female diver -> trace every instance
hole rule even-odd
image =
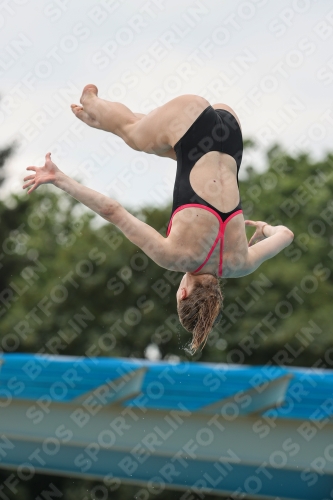
[[[243,146],[241,129],[237,116],[229,106],[220,103],[212,105],[202,97],[191,95],[179,96],[145,115],[131,112],[125,105],[100,99],[97,95],[97,86],[88,85],[84,88],[80,101],[82,106],[72,105],[73,114],[89,126],[116,134],[135,150],[177,160],[177,169],[173,197],[173,207],[166,238],[151,227],[129,213],[118,202],[80,184],[63,173],[51,160],[51,153],[47,153],[44,167],[27,167],[35,173],[24,178],[23,188],[29,188],[29,194],[42,184],[51,183],[66,192],[120,229],[128,239],[144,251],[155,263],[168,270],[185,272],[176,295],[179,318],[184,328],[193,334],[190,348],[194,353],[199,346],[204,346],[209,333],[220,316],[223,298],[217,277],[235,278],[250,274],[266,260],[276,255],[291,243],[294,235],[286,226],[273,226],[261,221],[244,221],[238,187],[238,173],[242,157]],[[245,225],[255,226],[255,232],[248,244],[245,231]]]

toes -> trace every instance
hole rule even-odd
[[[74,114],[77,116],[83,111],[83,107],[81,106],[75,105],[71,105],[71,108]]]
[[[93,96],[97,97],[98,91],[97,87],[96,86],[92,84],[89,84],[85,86],[82,92],[82,95],[80,99],[81,104],[83,104],[83,103],[86,98],[93,97]]]
[[[90,116],[86,113],[82,107],[77,106],[76,108],[72,108],[73,111],[77,118],[84,122],[85,123],[91,126],[94,126],[94,120],[92,120]]]

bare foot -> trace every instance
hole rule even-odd
[[[93,84],[89,84],[84,87],[80,100],[80,102],[84,107],[84,102],[90,98],[93,97],[97,97],[98,92],[98,88],[94,85]]]
[[[80,100],[81,106],[74,104],[71,105],[71,108],[76,117],[88,125],[95,128],[99,128],[100,125],[96,118],[95,114],[93,112],[92,99],[97,97],[98,90],[96,86],[92,84],[89,84],[84,87]]]
[[[92,117],[85,111],[83,107],[72,103],[71,107],[72,111],[76,116],[78,118],[85,123],[90,126],[94,128],[99,128],[99,123],[96,119]]]

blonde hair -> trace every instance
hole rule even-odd
[[[201,351],[206,343],[209,335],[220,312],[223,304],[223,297],[219,280],[211,274],[208,278],[194,284],[194,288],[188,297],[180,301],[177,306],[180,323],[188,331],[194,335],[188,349],[192,356],[202,344]]]

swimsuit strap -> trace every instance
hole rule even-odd
[[[224,221],[222,219],[216,211],[204,205],[198,204],[187,204],[181,206],[176,209],[172,215],[171,219],[168,226],[167,235],[169,235],[171,228],[172,224],[172,220],[175,214],[183,209],[192,207],[199,208],[203,209],[212,213],[218,218],[219,222],[219,230],[216,238],[204,261],[193,273],[196,273],[201,270],[210,258],[219,240],[220,240],[220,251],[218,272],[218,276],[222,278],[223,253],[224,239],[224,235],[227,224],[233,217],[243,212],[242,210],[238,210],[233,213]]]

